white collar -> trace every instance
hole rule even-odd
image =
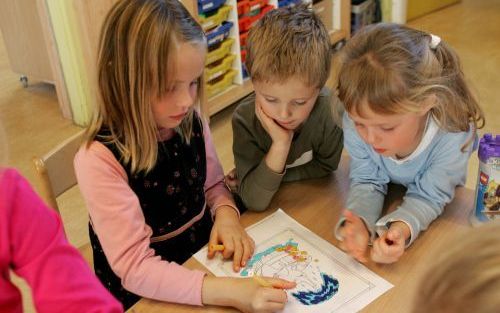
[[[426,124],[424,131],[424,135],[422,137],[421,141],[415,150],[408,156],[404,158],[400,159],[396,159],[392,157],[388,158],[399,165],[411,161],[419,155],[427,148],[438,131],[439,127],[431,113],[429,114],[427,119]]]

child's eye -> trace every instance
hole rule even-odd
[[[294,101],[295,106],[296,105],[299,105],[300,106],[305,104],[307,102],[305,101]]]
[[[267,98],[266,96],[265,100],[268,102],[273,103],[277,102],[278,101],[274,98]]]
[[[387,132],[393,131],[395,128],[396,127],[390,127],[386,128],[382,128],[381,127],[382,131]]]
[[[364,127],[364,125],[360,123],[356,122],[354,123],[355,127],[359,127],[360,128]]]

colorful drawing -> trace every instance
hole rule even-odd
[[[308,305],[318,304],[328,300],[334,296],[337,292],[339,288],[339,284],[338,280],[324,273],[321,273],[321,277],[323,278],[323,283],[320,289],[316,291],[301,291],[292,293],[293,296],[299,300],[301,304]]]
[[[339,282],[334,277],[321,272],[318,266],[313,265],[312,258],[307,251],[300,251],[297,242],[290,238],[287,242],[271,246],[263,251],[257,253],[249,260],[247,266],[239,273],[243,277],[256,275],[261,276],[269,276],[291,280],[297,283],[296,289],[291,294],[304,305],[314,305],[330,299],[339,290]]]
[[[239,272],[234,272],[231,260],[221,258],[207,259],[207,247],[195,254],[196,258],[216,275],[240,278],[246,278],[256,275],[266,277],[280,278],[296,282],[296,288],[286,291],[288,295],[288,301],[283,313],[348,313],[360,311],[364,306],[390,288],[392,285],[373,273],[353,259],[307,229],[285,214],[281,209],[257,223],[246,229],[257,245],[253,256],[247,263],[246,267]]]

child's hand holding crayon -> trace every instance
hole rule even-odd
[[[217,208],[215,221],[210,236],[208,246],[209,246],[207,258],[213,258],[217,252],[221,252],[225,259],[233,258],[233,271],[238,272],[240,268],[245,266],[247,261],[253,254],[255,248],[255,244],[252,238],[247,234],[245,230],[241,225],[239,221],[238,215],[232,207],[222,206]]]
[[[203,304],[216,304],[211,302],[221,298],[220,294],[230,295],[227,303],[223,304],[235,307],[243,312],[249,312],[268,313],[280,311],[284,308],[288,300],[286,291],[284,290],[295,288],[296,283],[277,278],[257,277],[241,279],[239,278],[217,278],[208,276],[204,278],[203,290]]]
[[[406,240],[410,237],[410,230],[408,226],[403,222],[396,221],[396,222],[391,223],[389,230],[384,233],[378,238],[374,241],[373,246],[371,253],[371,258],[374,262],[381,263],[393,263],[399,260],[399,258],[404,254]]]

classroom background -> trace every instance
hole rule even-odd
[[[38,191],[41,187],[32,162],[33,156],[42,156],[66,139],[81,131],[87,117],[87,102],[92,102],[91,75],[91,47],[75,41],[66,27],[81,27],[85,21],[63,20],[71,16],[58,11],[57,1],[43,0],[0,1],[0,60],[0,124],[7,140],[6,166],[17,168]],[[466,76],[477,93],[486,117],[486,127],[479,132],[500,134],[500,74],[500,0],[424,1],[394,1],[393,6],[387,5],[387,1],[351,1],[324,0],[313,3],[319,14],[333,16],[333,20],[325,18],[325,24],[332,29],[331,37],[337,47],[362,25],[377,20],[392,20],[439,35],[455,49],[461,58]],[[233,103],[251,91],[251,84],[246,80],[243,66],[245,33],[256,15],[250,14],[252,5],[258,5],[263,15],[270,5],[288,5],[293,1],[246,1],[246,6],[239,5],[235,0],[226,0],[227,13],[222,22],[202,12],[202,6],[197,6],[203,16],[199,17],[204,28],[210,29],[210,23],[234,24],[230,30],[220,29],[223,40],[217,47],[223,46],[224,42],[233,41],[227,53],[217,52],[210,55],[215,61],[208,65],[205,80],[206,95],[203,99],[203,112],[209,117],[215,145],[225,172],[233,168],[231,117],[234,107]],[[57,198],[68,239],[85,254],[90,255],[87,222],[87,212],[77,186]],[[15,14],[37,14],[38,10],[45,10],[53,16],[61,15],[62,19],[38,28],[40,20],[29,20],[26,24]],[[478,164],[477,153],[470,158],[466,187],[472,189],[476,186]],[[92,23],[88,9],[77,5],[75,0],[76,10],[87,17],[87,23]],[[31,311],[30,297],[23,296],[26,313]],[[93,36],[83,34],[83,38],[95,44]],[[22,281],[17,280],[26,295],[27,290]],[[56,65],[47,61],[55,58],[60,62]],[[63,42],[71,46],[58,47]],[[114,1],[101,1],[107,5]],[[197,4],[190,1],[187,6]],[[88,1],[89,6],[96,1]],[[234,30],[238,24],[239,32]],[[22,41],[25,37],[32,40]],[[49,31],[53,37],[47,37]]]

